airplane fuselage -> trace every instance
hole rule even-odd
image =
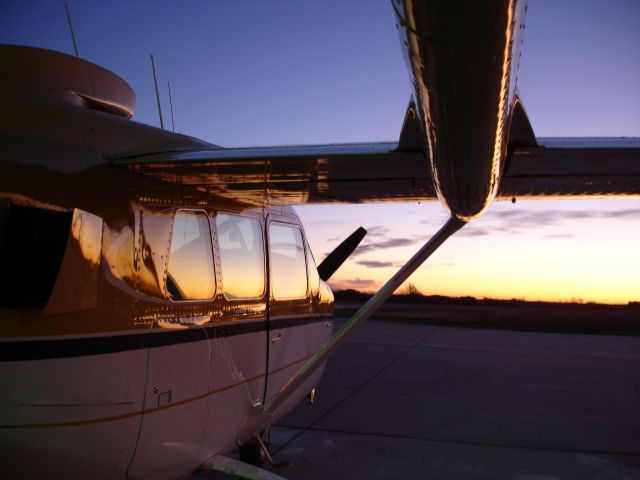
[[[122,152],[189,149],[204,143],[126,120],[132,107],[127,83],[87,62],[50,51],[3,46],[5,59],[25,81],[4,79],[2,95],[9,114],[2,119],[3,147],[0,158],[0,292],[0,459],[3,471],[25,478],[137,478],[152,475],[175,478],[196,469],[205,459],[232,449],[268,427],[309,393],[322,375],[322,367],[274,413],[265,417],[261,408],[332,334],[333,295],[319,277],[301,223],[291,207],[266,207],[225,197],[222,193],[172,185],[115,166],[108,158]],[[60,61],[60,79],[44,76],[37,70]],[[91,99],[83,99],[82,80],[97,75]]]
[[[115,185],[103,208],[84,211],[76,199],[72,211],[53,210],[5,202],[4,256],[3,273],[12,277],[13,269],[23,269],[10,297],[3,297],[0,364],[3,394],[0,409],[0,455],[5,471],[21,472],[27,478],[38,475],[45,464],[50,475],[67,479],[90,470],[92,478],[127,476],[132,478],[163,473],[171,476],[190,471],[214,454],[228,451],[264,429],[306,395],[319,379],[321,371],[273,416],[267,419],[260,415],[262,405],[332,334],[332,294],[318,277],[300,222],[290,208],[238,208],[206,196],[178,197],[150,190],[133,199]],[[36,248],[46,249],[53,262],[33,265],[27,257]],[[272,272],[288,267],[290,277],[279,280]],[[28,174],[34,184],[47,180]],[[57,273],[47,271],[58,263]]]

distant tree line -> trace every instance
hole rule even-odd
[[[492,306],[516,306],[520,305],[535,306],[556,306],[560,305],[575,306],[583,305],[587,307],[600,306],[625,308],[630,307],[640,309],[640,301],[631,301],[626,305],[617,305],[599,304],[595,302],[585,302],[581,299],[571,299],[571,301],[554,302],[544,301],[530,301],[515,298],[506,300],[500,299],[483,298],[479,299],[471,296],[455,297],[451,297],[439,295],[423,295],[414,285],[409,283],[402,289],[401,293],[394,294],[387,302],[394,303],[417,304],[457,305],[466,306],[479,306],[483,305]],[[334,291],[335,302],[354,303],[365,303],[373,294],[365,293],[352,289]]]

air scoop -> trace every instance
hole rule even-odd
[[[135,94],[131,87],[120,77],[105,69],[88,61],[66,54],[49,50],[30,47],[9,45],[0,45],[0,63],[2,67],[0,74],[0,94],[5,102],[13,103],[25,97],[69,103],[104,112],[125,118],[131,118],[135,110]]]

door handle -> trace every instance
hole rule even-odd
[[[271,339],[271,343],[273,344],[278,343],[282,340],[282,334],[276,334],[278,335],[274,335]]]

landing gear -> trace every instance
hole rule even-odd
[[[239,452],[241,461],[260,468],[266,460],[272,465],[279,468],[290,466],[291,462],[283,461],[277,462],[273,460],[267,448],[268,444],[268,431],[263,431],[262,433],[253,437],[246,443],[239,447]]]
[[[266,446],[268,446],[268,431],[265,430],[258,435],[252,438],[239,447],[239,454],[241,461],[259,467],[263,466],[264,463],[267,458]]]

